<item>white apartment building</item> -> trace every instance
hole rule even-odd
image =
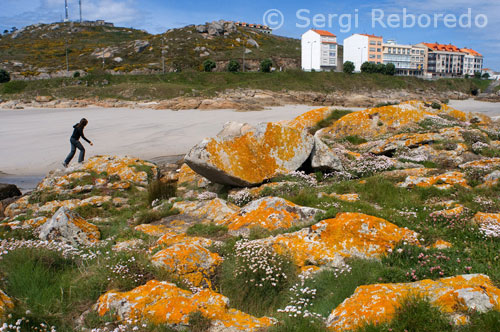
[[[312,29],[303,34],[301,40],[301,54],[302,69],[305,71],[334,71],[337,67],[338,46],[336,36],[328,31]]]
[[[437,77],[459,77],[463,75],[465,53],[462,53],[458,47],[450,44],[447,45],[435,43],[421,43],[416,46],[423,46],[427,48],[427,70],[428,74]]]
[[[364,62],[379,63],[383,63],[383,39],[382,37],[366,34],[354,34],[344,40],[344,54],[343,58],[344,64],[347,60],[353,62],[355,66],[355,71],[359,72],[361,70],[361,66]]]
[[[397,44],[394,40],[389,40],[383,44],[383,63],[387,65],[390,63],[394,64],[396,68],[396,75],[411,76],[422,76],[426,68],[426,50],[424,46],[407,45]]]
[[[466,48],[463,48],[459,50],[463,53],[465,53],[463,69],[463,75],[467,75],[472,76],[477,72],[482,72],[483,66],[483,56],[474,50]]]

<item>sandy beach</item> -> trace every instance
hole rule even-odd
[[[61,163],[70,149],[69,138],[72,132],[72,126],[83,117],[90,120],[84,134],[95,143],[93,147],[84,142],[86,149],[86,158],[96,155],[128,155],[150,160],[158,157],[185,154],[194,145],[204,138],[217,134],[222,128],[224,123],[228,121],[246,122],[252,124],[291,119],[315,107],[302,105],[275,107],[263,111],[237,112],[230,110],[203,111],[197,110],[172,111],[166,110],[89,108],[79,109],[46,109],[0,110],[0,171],[11,176],[0,175],[0,181],[19,183],[25,188],[32,187],[35,182],[49,171],[61,167]],[[480,112],[493,117],[500,117],[500,103],[491,103],[467,100],[449,102],[451,106],[463,111]],[[72,162],[78,161],[76,155]]]
[[[187,153],[191,147],[206,137],[216,135],[227,121],[246,122],[252,124],[291,119],[315,107],[298,105],[294,106],[277,107],[262,111],[240,112],[229,110],[202,111],[196,110],[171,111],[167,110],[86,108],[82,109],[46,109],[0,110],[0,171],[9,174],[19,176],[43,175],[53,169],[61,167],[61,163],[70,151],[69,139],[72,133],[72,126],[84,116],[89,122],[84,134],[94,143],[94,147],[81,140],[86,149],[86,158],[96,155],[126,155],[149,159],[161,156],[180,155]],[[78,151],[73,160],[77,161]]]

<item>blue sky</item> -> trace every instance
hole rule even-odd
[[[500,33],[500,0],[384,0],[380,1],[360,0],[313,1],[309,2],[290,0],[267,1],[259,0],[246,1],[234,0],[193,1],[161,0],[82,0],[84,19],[105,19],[121,26],[144,29],[152,33],[161,33],[170,28],[180,27],[190,24],[198,24],[220,19],[245,21],[251,23],[262,23],[264,14],[267,10],[276,9],[283,13],[284,24],[275,34],[298,38],[308,28],[299,26],[307,22],[303,18],[313,19],[314,15],[323,15],[327,21],[324,29],[332,32],[337,35],[340,43],[348,36],[357,32],[381,35],[386,39],[394,39],[401,43],[437,42],[444,43],[452,43],[457,46],[473,48],[485,56],[485,66],[500,71]],[[20,27],[40,22],[47,23],[59,21],[64,17],[64,0],[2,0],[2,12],[0,12],[0,27],[2,31],[13,26]],[[467,14],[471,8],[471,27],[445,27],[442,16],[437,19],[437,27],[434,27],[434,15],[454,15],[458,19],[462,15]],[[420,15],[431,15],[431,27],[402,28],[403,8],[418,19]],[[374,9],[383,11],[385,28],[378,21],[372,28],[372,13]],[[401,21],[399,29],[388,27],[387,16],[395,13]],[[70,8],[70,19],[78,19],[78,0],[68,0]],[[332,16],[330,23],[327,15],[345,15],[340,23],[338,16]],[[351,29],[347,31],[346,25],[349,15],[351,19]],[[301,14],[302,19],[297,17],[297,11],[302,9],[307,10]],[[477,23],[475,21],[476,15],[482,15]],[[356,12],[359,24],[355,25]],[[426,18],[422,17],[422,23],[426,24]],[[488,19],[485,26],[484,16]],[[467,23],[466,16],[462,22]],[[448,25],[453,25],[451,20]]]

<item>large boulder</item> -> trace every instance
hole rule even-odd
[[[97,304],[98,313],[102,316],[110,312],[117,318],[121,320],[143,321],[154,324],[183,325],[189,325],[189,314],[199,312],[203,316],[211,321],[212,325],[209,331],[256,331],[273,325],[273,319],[265,317],[258,318],[234,309],[229,309],[229,299],[211,290],[207,289],[194,293],[179,288],[174,284],[163,281],[153,280],[128,292],[109,291],[100,297]]]
[[[383,219],[359,213],[339,213],[336,218],[324,220],[312,226],[293,233],[283,234],[256,241],[272,245],[278,253],[288,253],[302,270],[307,270],[313,267],[320,268],[341,267],[344,263],[342,257],[355,257],[365,259],[376,259],[389,252],[399,243],[403,241],[418,245],[418,233],[412,231],[405,228],[401,228]]]
[[[327,327],[333,331],[353,330],[367,323],[384,323],[389,321],[394,317],[396,310],[404,299],[413,296],[426,298],[441,311],[449,316],[455,324],[461,325],[467,322],[467,313],[474,312],[483,313],[492,310],[500,310],[500,291],[486,275],[478,274],[474,275],[464,275],[436,280],[424,280],[412,283],[382,284],[376,284],[358,287],[352,296],[347,299],[335,309],[331,313],[327,321]]]
[[[227,226],[231,235],[238,235],[249,236],[252,228],[262,228],[271,231],[279,229],[287,229],[296,226],[301,226],[313,222],[316,215],[324,211],[313,208],[300,206],[279,197],[266,197],[251,202],[235,214],[220,222],[220,224]]]
[[[100,237],[100,233],[98,227],[89,223],[83,219],[77,214],[62,206],[53,216],[50,220],[44,223],[39,229],[40,234],[39,235],[40,239],[45,240],[56,240],[70,243],[73,245],[91,245],[96,243]]]
[[[8,184],[0,183],[0,201],[6,199],[13,197],[21,196],[22,194],[21,192],[16,185],[12,184]]]
[[[152,258],[153,265],[161,268],[181,279],[187,281],[191,285],[195,287],[211,287],[210,281],[215,274],[217,266],[222,262],[222,258],[217,253],[212,253],[207,249],[196,243],[190,243],[188,237],[186,242],[174,244],[156,253]]]
[[[213,138],[206,139],[191,149],[185,158],[186,163],[195,171],[213,182],[234,186],[252,186],[257,185],[268,179],[280,174],[285,174],[298,169],[310,156],[314,143],[314,138],[304,130],[299,130],[281,123],[262,123],[254,127],[244,124],[233,124],[229,125],[231,130],[226,129]]]
[[[313,169],[324,171],[343,171],[344,169],[342,162],[342,153],[331,148],[321,139],[321,131],[318,131],[314,137],[314,147],[311,156],[311,165]]]

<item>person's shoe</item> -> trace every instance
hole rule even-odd
[[[68,166],[68,164],[64,162],[62,164],[64,168],[67,168]]]

